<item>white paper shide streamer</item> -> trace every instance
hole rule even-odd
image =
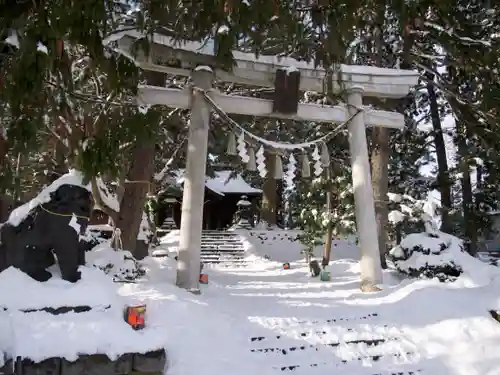
[[[249,156],[246,148],[245,137],[245,133],[241,132],[238,138],[237,142],[237,146],[238,154],[241,158],[243,162],[244,163],[248,163],[249,159]]]
[[[267,174],[267,171],[265,161],[264,148],[262,145],[257,152],[256,155],[257,169],[261,178],[265,178]]]
[[[316,177],[318,177],[322,174],[323,170],[323,168],[321,160],[321,156],[317,145],[316,146],[315,144],[313,154],[312,152],[311,156],[315,163],[314,164],[314,173]]]
[[[293,154],[291,152],[288,159],[288,161],[284,178],[285,185],[287,190],[291,190],[292,189],[296,171],[297,170],[296,165],[297,163],[295,158]]]

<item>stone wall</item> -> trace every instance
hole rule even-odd
[[[137,373],[146,374],[163,374],[167,363],[166,353],[164,349],[160,349],[143,354],[137,353],[130,353],[124,354],[115,360],[112,360],[104,354],[86,355],[81,355],[76,361],[72,362],[62,358],[48,358],[43,361],[36,363],[27,358],[18,358],[14,361],[10,360],[5,361],[4,367],[0,367],[0,375],[104,375],[125,375]]]

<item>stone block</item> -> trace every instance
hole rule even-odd
[[[144,354],[134,354],[133,365],[133,371],[141,373],[150,373],[163,372],[167,362],[166,351],[163,349],[158,349],[160,350],[151,351]]]
[[[166,363],[166,353],[164,349],[161,349],[143,354],[135,353],[126,353],[122,355],[115,360],[111,360],[106,354],[80,355],[76,361],[69,361],[63,358],[49,358],[40,362],[36,363],[27,358],[18,358],[12,367],[12,361],[6,361],[4,366],[0,367],[0,375],[138,375],[142,374],[155,375],[159,375],[163,374]]]
[[[17,358],[15,366],[15,375],[60,375],[61,365],[61,358],[48,358],[40,362],[35,362],[28,358]]]
[[[110,359],[106,354],[96,354],[94,355],[80,355],[76,361],[72,362],[62,359],[61,364],[61,375],[107,375],[114,374],[115,368],[115,362]]]
[[[13,365],[13,361],[10,359],[5,359],[3,363],[3,366],[0,366],[0,375],[13,375],[14,369]],[[0,353],[0,355],[4,355],[2,354]]]
[[[124,375],[129,374],[132,372],[133,364],[133,360],[134,354],[130,353],[126,353],[117,358],[117,360],[113,362],[115,363],[114,372],[117,375]]]

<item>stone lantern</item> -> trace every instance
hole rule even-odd
[[[167,215],[166,219],[162,222],[161,229],[170,231],[178,229],[174,219],[174,209],[176,202],[177,204],[177,200],[175,197],[171,196],[167,196],[164,201],[166,205],[166,209]]]
[[[237,210],[235,220],[236,223],[233,228],[236,229],[252,229],[252,223],[251,225],[252,215],[252,205],[247,196],[243,195],[237,203]]]

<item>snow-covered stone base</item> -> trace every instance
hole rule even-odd
[[[136,332],[124,319],[124,307],[137,303],[136,299],[126,298],[118,293],[118,287],[107,275],[95,268],[81,266],[82,278],[74,284],[63,280],[54,273],[54,277],[43,283],[37,282],[22,272],[12,267],[0,273],[0,374],[10,374],[12,369],[16,368],[15,374],[63,374],[70,375],[87,373],[98,374],[129,374],[134,372],[162,373],[166,364],[165,341],[164,332],[158,331],[155,326],[146,324],[144,329]],[[109,370],[117,367],[121,369],[116,371]]]
[[[390,254],[397,270],[411,277],[422,278],[436,278],[443,282],[449,281],[453,281],[460,276],[471,262],[481,262],[469,255],[464,249],[462,240],[454,236],[441,232],[437,231],[433,233],[416,233],[408,235],[402,240],[400,244],[391,250]]]

